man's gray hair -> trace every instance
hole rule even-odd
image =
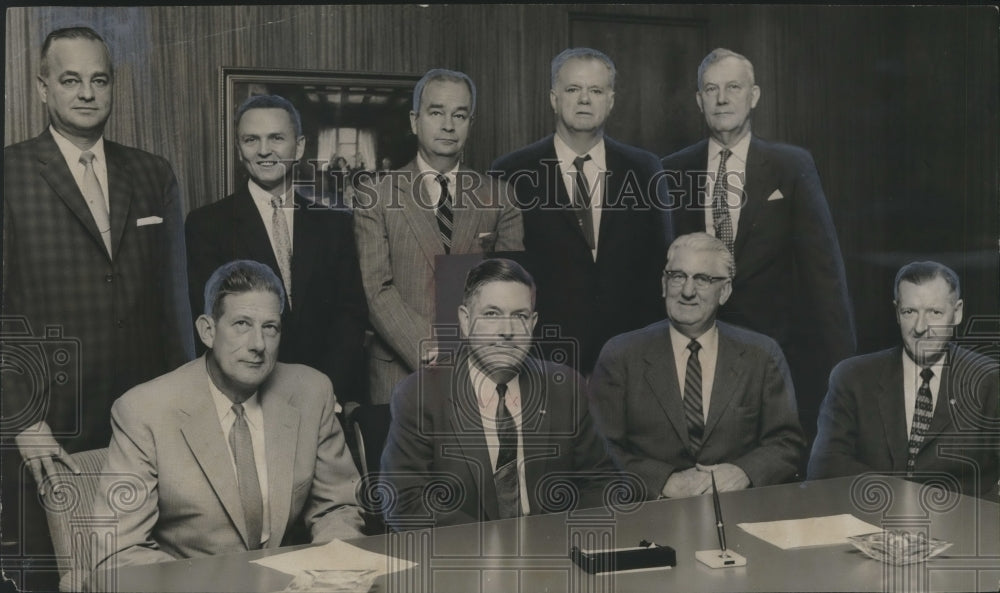
[[[616,68],[614,63],[610,57],[598,50],[584,47],[566,49],[555,57],[551,63],[551,88],[555,89],[559,72],[566,62],[573,59],[583,59],[596,60],[601,62],[610,70],[610,88],[614,88],[616,76]]]
[[[470,77],[465,73],[458,71],[439,68],[435,68],[426,72],[416,85],[413,93],[412,108],[413,112],[419,114],[423,90],[427,83],[433,81],[442,81],[460,83],[464,83],[468,87],[471,97],[471,105],[470,116],[475,113],[477,95],[476,86]]]
[[[696,251],[711,252],[726,268],[730,279],[735,277],[735,261],[733,255],[721,240],[704,232],[695,232],[677,237],[670,246],[667,253],[667,263],[672,258],[678,249],[684,248]]]
[[[222,265],[216,269],[207,282],[204,291],[204,298],[205,302],[204,313],[211,316],[215,320],[220,319],[223,313],[223,301],[225,296],[241,294],[251,292],[269,292],[278,297],[280,305],[279,312],[283,312],[285,293],[282,282],[268,265],[252,260],[235,260]]]
[[[755,77],[753,63],[743,55],[724,48],[716,48],[709,53],[702,61],[698,68],[697,74],[698,89],[702,90],[703,78],[704,72],[713,64],[726,58],[734,58],[740,60],[746,65],[749,75],[751,84],[755,84]]]
[[[957,273],[946,265],[933,261],[918,261],[904,265],[897,273],[894,283],[893,298],[898,302],[899,286],[904,281],[917,285],[932,281],[937,278],[944,280],[949,287],[956,301],[960,298],[960,282]]]
[[[41,48],[40,75],[46,78],[49,74],[48,53],[53,42],[63,39],[84,39],[100,43],[103,47],[106,55],[109,68],[109,74],[113,80],[114,75],[113,66],[110,51],[104,39],[94,30],[88,27],[79,26],[81,27],[70,27],[57,29],[50,32],[46,37]]]

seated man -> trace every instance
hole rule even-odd
[[[196,320],[197,332],[208,349],[204,356],[150,382],[135,387],[116,401],[112,409],[113,434],[99,492],[109,495],[123,478],[135,491],[134,504],[108,506],[115,496],[97,495],[95,516],[118,515],[117,535],[97,550],[95,560],[99,569],[279,546],[297,520],[303,521],[314,542],[361,536],[362,519],[355,498],[355,485],[359,478],[334,413],[337,406],[328,377],[306,366],[277,363],[284,295],[281,282],[266,264],[239,259],[222,266],[213,273],[205,288],[205,313]]]
[[[820,413],[817,436],[808,465],[808,478],[816,479],[876,472],[893,474],[919,481],[931,481],[970,495],[990,495],[995,501],[1000,463],[1000,416],[998,412],[998,363],[953,343],[952,337],[964,314],[957,273],[940,263],[927,261],[907,264],[897,272],[893,291],[896,316],[902,335],[902,346],[848,359],[834,367]]]
[[[644,483],[646,498],[693,496],[710,490],[713,469],[720,491],[781,483],[793,479],[805,445],[796,410],[794,391],[784,356],[774,339],[715,320],[718,309],[729,298],[734,270],[733,257],[723,242],[705,233],[694,233],[677,238],[668,250],[662,285],[668,319],[611,339],[602,350],[590,382],[591,403],[598,429],[608,441],[610,452],[620,470],[637,474]]]
[[[458,310],[462,341],[454,365],[425,366],[399,383],[392,394],[392,423],[381,461],[382,477],[395,494],[394,506],[384,508],[387,523],[397,530],[499,519],[563,510],[560,495],[566,492],[552,478],[572,476],[579,508],[600,506],[604,485],[615,474],[589,416],[581,377],[568,367],[528,356],[537,315],[534,311],[535,287],[532,277],[517,263],[504,259],[486,259],[471,270],[467,277],[462,304]]]

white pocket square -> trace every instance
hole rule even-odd
[[[490,232],[479,232],[477,236],[478,239],[491,238],[496,233]]]
[[[136,224],[137,227],[147,226],[148,225],[160,224],[164,221],[161,217],[157,216],[151,216],[137,219]]]
[[[784,197],[780,190],[776,189],[767,199],[767,201],[771,201],[783,199]]]

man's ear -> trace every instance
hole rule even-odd
[[[215,322],[210,316],[203,314],[197,318],[195,323],[197,332],[201,340],[206,347],[210,349],[213,348],[215,328]]]
[[[963,317],[963,306],[964,304],[962,299],[960,299],[954,304],[955,312],[954,325],[957,326],[961,324]]]
[[[299,136],[296,141],[296,161],[300,161],[303,157],[306,144],[306,140],[305,136]]]
[[[36,83],[39,94],[43,103],[47,104],[47,97],[48,87],[47,83],[43,77],[40,74],[36,79]]]
[[[464,304],[459,306],[458,311],[458,319],[462,338],[463,337],[469,337],[470,333],[470,317],[468,308]]]
[[[725,280],[720,292],[719,301],[720,307],[726,303],[732,292],[732,280]]]
[[[417,130],[416,121],[418,117],[418,113],[414,111],[410,111],[410,119],[411,131],[413,135],[417,135]]]
[[[704,113],[702,96],[701,95],[700,91],[696,91],[695,95],[696,97],[696,101],[699,111],[699,112]]]
[[[751,105],[751,109],[755,108],[759,100],[761,93],[759,85],[753,85],[751,92],[751,99],[752,97]]]

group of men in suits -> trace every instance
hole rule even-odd
[[[135,476],[149,496],[120,518],[117,546],[98,554],[102,567],[280,545],[300,518],[312,541],[359,534],[353,469],[336,418],[337,396],[392,403],[392,425],[382,460],[385,478],[400,494],[385,518],[396,529],[547,512],[545,475],[574,472],[582,506],[601,504],[602,489],[619,471],[634,474],[642,484],[640,499],[701,494],[714,471],[721,490],[791,481],[800,470],[829,368],[855,351],[854,330],[840,250],[815,165],[806,151],[751,136],[751,115],[760,95],[749,59],[727,50],[713,50],[699,67],[697,99],[711,138],[658,161],[654,155],[603,135],[614,101],[615,65],[607,55],[587,47],[565,50],[552,61],[550,101],[556,133],[496,160],[492,177],[464,169],[460,161],[476,110],[476,84],[463,72],[431,69],[415,87],[410,122],[419,147],[413,162],[359,193],[352,212],[323,207],[294,193],[292,167],[303,156],[305,139],[296,107],[277,95],[251,97],[237,110],[235,139],[249,182],[236,193],[189,214],[185,247],[177,182],[165,160],[103,139],[115,79],[108,49],[95,31],[75,27],[52,32],[44,43],[38,87],[51,124],[41,136],[5,149],[3,314],[21,316],[34,328],[57,326],[80,346],[66,373],[4,373],[3,426],[24,462],[4,459],[4,473],[31,475],[41,497],[58,463],[76,469],[69,452],[111,444],[107,468]],[[997,447],[981,433],[997,429],[996,365],[959,347],[927,349],[928,325],[962,322],[957,275],[940,265],[922,264],[899,272],[895,299],[904,348],[843,362],[832,374],[809,470],[812,477],[902,469],[913,479],[950,475],[957,490],[981,493],[996,487]],[[450,342],[433,335],[436,263],[443,255],[523,251],[523,263],[489,258],[470,271],[458,315],[460,340]],[[568,367],[549,361],[543,325],[578,345]],[[429,506],[423,495],[435,478],[457,480],[458,500]],[[373,329],[365,382],[363,342],[367,322]],[[205,354],[193,361],[192,319]],[[884,386],[880,399],[864,396],[876,382]]]

